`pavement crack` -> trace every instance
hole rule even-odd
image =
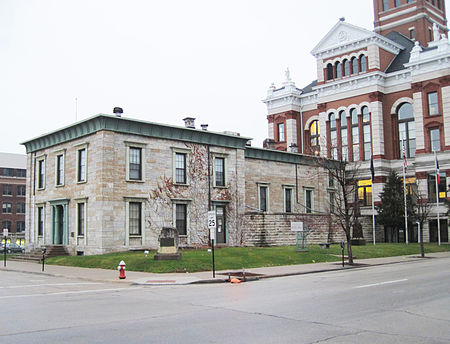
[[[448,319],[439,318],[417,313],[405,310],[393,310],[393,312],[397,312],[404,313],[414,316],[427,319],[430,320],[430,319],[433,320],[441,321],[445,322],[450,323],[450,320]]]

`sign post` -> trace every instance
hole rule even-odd
[[[213,274],[213,278],[215,278],[215,265],[214,246],[216,227],[216,213],[213,209],[213,211],[208,211],[208,227],[210,232],[210,236],[212,251],[212,258]]]
[[[6,252],[7,250],[6,246],[8,233],[8,228],[4,228],[3,231],[4,242],[3,246],[4,252],[4,267],[6,267]]]

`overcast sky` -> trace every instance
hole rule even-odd
[[[253,146],[262,146],[262,142],[267,136],[267,110],[262,101],[272,81],[278,86],[284,81],[287,66],[297,87],[304,87],[316,78],[315,60],[309,52],[343,15],[348,23],[373,30],[372,0],[327,0],[317,1],[295,0],[230,0],[226,1],[206,0],[177,0],[171,1],[129,0],[0,0],[0,95],[1,123],[0,152],[24,153],[25,149],[19,143],[99,113],[111,113],[115,105],[124,108],[124,116],[149,121],[183,126],[182,118],[189,116],[197,118],[196,125],[207,123],[212,131],[234,131],[253,138]]]

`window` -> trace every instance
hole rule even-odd
[[[405,146],[406,154],[408,158],[414,157],[416,150],[416,145],[415,124],[414,119],[413,108],[411,104],[407,103],[403,103],[398,109],[397,113],[398,115],[398,123],[399,145],[399,156],[402,157],[402,152],[403,142],[404,140]]]
[[[311,152],[319,152],[320,150],[320,132],[319,121],[317,120],[313,120],[310,126],[310,142]]]
[[[430,141],[431,151],[433,152],[437,151],[436,152],[441,150],[440,141],[440,132],[439,128],[433,128],[435,129],[430,129],[429,134],[430,132]]]
[[[258,186],[259,196],[259,210],[263,212],[269,211],[268,210],[268,186],[266,185],[260,185]]]
[[[16,206],[16,213],[19,214],[24,214],[25,212],[25,203],[17,203]]]
[[[38,169],[38,179],[37,183],[38,189],[44,189],[45,187],[45,159],[42,158],[37,161]]]
[[[441,0],[437,0],[437,6],[440,10],[441,8]]]
[[[142,148],[134,147],[129,147],[129,180],[142,180]]]
[[[334,113],[331,113],[329,118],[330,126],[330,132],[331,158],[337,160],[338,158],[337,138],[337,134],[336,117]]]
[[[342,160],[348,161],[348,134],[347,123],[347,119],[345,111],[341,111],[340,114],[340,123],[341,143],[341,156]]]
[[[5,220],[7,221],[2,221],[2,229],[8,229],[8,231],[11,231],[11,221]]]
[[[2,175],[5,176],[9,177],[13,177],[13,173],[14,169],[8,168],[3,168],[2,171]]]
[[[186,158],[187,154],[185,153],[175,153],[175,182],[178,184],[187,184],[186,171]]]
[[[401,0],[395,0],[395,7],[397,7],[401,6]]]
[[[277,127],[278,127],[278,141],[282,142],[285,141],[285,127],[284,123],[279,123]]]
[[[432,92],[427,94],[428,102],[428,113],[430,116],[437,115],[439,114],[438,101],[438,96],[437,92]]]
[[[348,60],[346,58],[343,62],[344,76],[349,76],[350,74],[350,64]]]
[[[64,183],[64,155],[62,154],[60,154],[56,156],[56,185],[58,186],[62,186]]]
[[[357,161],[360,160],[359,138],[359,122],[358,117],[357,110],[353,108],[353,109],[350,110],[350,114],[352,127],[352,147],[353,161]]]
[[[363,206],[368,206],[372,204],[372,183],[370,179],[368,180],[362,180],[358,181],[358,195],[359,203]]]
[[[2,195],[12,195],[12,186],[10,185],[3,185]]]
[[[409,35],[411,40],[415,40],[415,30],[414,28],[410,28],[409,31]]]
[[[335,65],[335,76],[336,78],[340,78],[342,77],[342,73],[341,64],[340,62],[336,62]]]
[[[389,9],[389,0],[383,0],[383,11],[385,11]]]
[[[80,183],[86,182],[86,169],[87,165],[86,148],[82,148],[78,150],[77,162],[78,160],[77,169],[77,182]]]
[[[428,198],[430,203],[436,203],[436,174],[434,173],[428,175]],[[443,202],[446,199],[447,195],[446,189],[447,185],[446,176],[444,171],[439,174],[440,178],[440,183],[438,186],[439,199],[439,203]]]
[[[367,70],[367,57],[364,55],[360,55],[359,60],[359,68],[360,66],[359,70],[362,72],[366,72]]]
[[[225,158],[221,157],[216,157],[215,160],[214,165],[215,171],[214,169],[215,175],[215,186],[224,187],[225,185]]]
[[[17,188],[16,192],[17,196],[25,196],[26,194],[26,189],[25,185],[18,185]]]
[[[329,211],[330,213],[334,213],[335,211],[335,194],[334,192],[330,192],[329,195]]]
[[[86,220],[85,212],[86,210],[86,203],[77,203],[77,235],[80,236],[84,236],[85,234]]]
[[[129,202],[129,235],[132,236],[140,236],[142,233],[142,203],[138,202]]]
[[[19,233],[24,232],[25,230],[25,222],[23,221],[17,221],[16,224],[16,232]]]
[[[293,189],[289,187],[285,187],[284,190],[284,211],[287,213],[291,213],[292,211],[292,200]]]
[[[8,202],[3,202],[2,209],[2,213],[6,214],[7,213],[12,213],[12,204]]]
[[[333,80],[334,77],[333,72],[333,66],[330,62],[327,66],[327,80]]]
[[[351,60],[352,70],[352,74],[357,74],[359,72],[358,65],[358,59],[356,57],[352,57]]]
[[[313,209],[313,190],[311,189],[306,189],[304,190],[305,200],[305,209],[306,213],[312,213]]]
[[[187,204],[176,204],[175,207],[175,211],[176,227],[178,231],[179,235],[187,235]]]
[[[44,230],[44,207],[38,207],[37,210],[37,232],[38,236],[43,236]]]
[[[364,106],[362,109],[363,131],[364,154],[364,160],[370,160],[371,154],[371,126],[370,115],[368,107]]]
[[[26,170],[24,169],[17,169],[16,171],[18,179],[19,178],[25,178],[26,176]]]

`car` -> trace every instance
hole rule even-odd
[[[25,249],[19,245],[15,243],[7,243],[6,246],[6,252],[9,253],[24,253],[25,251]],[[4,244],[1,244],[0,251],[2,254],[4,251]]]

